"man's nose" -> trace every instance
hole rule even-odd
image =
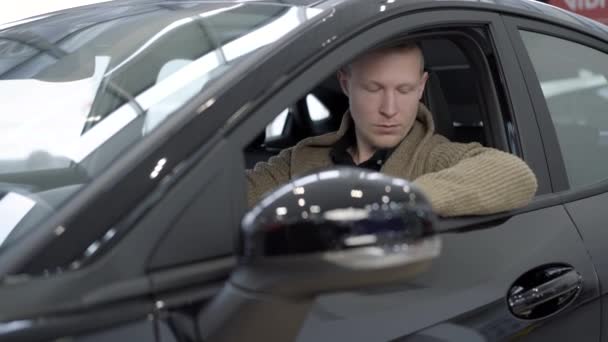
[[[398,112],[398,107],[396,99],[394,92],[389,90],[385,90],[383,94],[382,101],[380,108],[380,112],[382,115],[391,117],[397,114]]]

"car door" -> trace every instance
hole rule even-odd
[[[462,340],[479,341],[518,338],[523,340],[568,339],[584,336],[599,341],[600,306],[598,302],[599,288],[596,273],[579,234],[564,207],[552,193],[545,158],[533,109],[500,15],[485,11],[436,9],[414,14],[386,12],[394,17],[378,22],[360,22],[358,27],[372,27],[362,33],[346,38],[335,48],[284,87],[276,88],[272,99],[238,122],[230,138],[246,146],[273,116],[294,102],[320,79],[363,50],[395,35],[433,27],[480,27],[492,37],[495,56],[500,62],[500,81],[506,92],[499,95],[507,97],[507,109],[515,117],[504,124],[503,129],[513,136],[525,160],[531,165],[541,184],[537,198],[527,207],[514,212],[488,217],[455,219],[443,221],[443,252],[428,271],[410,282],[387,288],[368,288],[357,291],[330,293],[317,297],[297,336],[297,341],[340,340],[358,341],[417,340]],[[541,308],[534,304],[517,317],[508,303],[519,286],[533,292],[549,288],[565,279],[542,278],[558,267],[578,273],[582,279],[582,291],[565,311],[558,305]],[[274,316],[256,316],[259,325],[252,331],[241,331],[242,336],[261,336],[272,339]],[[311,32],[321,39],[331,32],[321,25]],[[203,318],[199,318],[199,329],[204,336],[213,336],[207,329]],[[338,20],[349,11],[336,11],[331,20]],[[284,298],[276,298],[280,302],[289,300]]]
[[[534,105],[542,130],[542,136],[547,155],[552,164],[550,170],[555,189],[559,191],[568,213],[576,225],[595,265],[601,286],[602,305],[606,306],[606,293],[608,256],[604,247],[608,237],[605,227],[607,217],[605,210],[608,200],[608,166],[607,162],[608,144],[606,140],[608,129],[608,47],[607,36],[602,40],[591,36],[586,32],[576,31],[563,27],[541,24],[523,20],[509,19],[510,33],[518,48],[519,56],[526,74],[527,85],[534,98]],[[604,313],[602,317],[602,328],[608,321],[608,316]],[[548,56],[555,51],[560,51],[559,56]],[[608,339],[603,333],[603,341]]]

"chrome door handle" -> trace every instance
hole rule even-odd
[[[525,317],[537,307],[549,301],[563,297],[565,302],[582,289],[582,278],[580,274],[573,269],[570,270],[561,275],[546,282],[528,289],[518,286],[513,287],[508,298],[508,303],[511,309],[516,316]]]

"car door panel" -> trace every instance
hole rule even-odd
[[[155,327],[152,313],[153,305],[143,300],[137,300],[129,302],[104,306],[94,306],[88,310],[74,311],[67,313],[41,314],[35,319],[23,319],[0,322],[0,338],[3,342],[66,341],[156,341]]]
[[[384,289],[363,289],[359,291],[327,294],[316,299],[300,332],[297,341],[341,340],[358,341],[383,341],[455,331],[490,340],[521,337],[534,331],[535,338],[553,337],[557,326],[575,336],[583,334],[599,341],[599,287],[594,268],[577,231],[563,206],[557,205],[517,215],[503,223],[487,229],[471,229],[466,232],[444,234],[444,252],[428,272],[411,282]],[[582,276],[584,281],[583,292],[569,308],[552,317],[533,321],[520,320],[510,313],[506,298],[510,287],[517,278],[534,268],[551,263],[563,263],[573,266]],[[500,20],[493,23],[499,60],[509,71],[504,80],[512,97],[508,100],[515,112],[518,126],[509,128],[513,131],[525,131],[524,142],[524,155],[540,178],[543,195],[551,191],[544,151],[539,140],[538,127],[525,85],[508,37]],[[245,132],[263,128],[270,116],[284,108],[294,93],[301,94],[308,86],[285,86],[252,117],[247,117],[235,132],[246,136]],[[295,83],[314,78],[310,70],[292,81]],[[459,13],[451,18],[451,22],[466,21],[466,14]],[[390,35],[375,26],[375,38]],[[322,62],[309,68],[320,73],[325,67]],[[387,24],[386,30],[393,30],[392,35],[397,33],[396,28]],[[426,24],[437,24],[433,18],[427,18]],[[254,139],[251,133],[247,138],[236,138],[245,141]],[[580,321],[588,322],[587,326],[575,325]],[[485,20],[477,15],[475,23]],[[398,30],[405,30],[406,26],[400,25]]]
[[[551,164],[550,172],[555,191],[561,191],[561,200],[579,232],[596,270],[599,282],[602,308],[606,305],[606,293],[608,257],[603,248],[608,238],[605,226],[607,217],[605,208],[608,203],[608,188],[605,181],[608,176],[604,155],[605,145],[603,132],[606,128],[606,99],[604,95],[606,78],[605,65],[608,60],[608,44],[600,39],[562,27],[513,18],[508,19],[508,28],[525,74],[527,85],[533,101],[547,157]],[[552,54],[554,50],[563,50],[561,58],[544,58]],[[594,84],[580,82],[585,77],[594,77],[598,79]],[[608,317],[603,309],[601,327],[607,326]],[[601,341],[608,341],[608,337],[603,332]],[[550,88],[560,83],[562,88]]]
[[[301,332],[298,341],[310,341],[322,339],[358,341],[383,341],[406,337],[411,334],[422,336],[429,333],[426,329],[437,329],[436,324],[449,323],[454,328],[489,341],[512,338],[534,330],[537,337],[551,333],[555,325],[566,326],[570,337],[585,334],[599,337],[599,302],[594,302],[585,306],[585,310],[559,313],[556,317],[534,321],[527,321],[516,318],[510,313],[506,298],[510,287],[519,276],[538,266],[556,262],[572,265],[583,276],[584,286],[581,294],[571,307],[576,307],[597,298],[599,294],[597,278],[582,241],[563,207],[557,206],[518,215],[495,227],[459,233],[444,233],[441,257],[434,261],[429,271],[410,282],[385,289],[370,289],[352,293],[337,293],[318,298]],[[587,326],[580,326],[574,323],[580,320],[588,322],[596,331]],[[568,319],[556,320],[563,315],[567,315]]]
[[[603,194],[574,201],[566,204],[565,207],[578,227],[579,231],[597,270],[598,277],[601,284],[608,284],[608,255],[606,252],[606,241],[608,241],[608,236],[606,208],[608,205],[608,194]],[[605,295],[608,291],[604,285],[600,294]]]
[[[116,326],[109,329],[105,329],[98,332],[95,332],[84,335],[70,337],[70,340],[76,342],[107,342],[128,341],[157,342],[161,342],[161,340],[157,338],[157,331],[155,327],[155,323],[153,319],[146,319],[123,325]],[[63,337],[66,339],[69,337]]]
[[[601,298],[602,307],[606,308],[608,304],[608,299],[606,285],[608,282],[608,255],[606,251],[606,241],[608,241],[608,232],[607,228],[608,216],[606,213],[606,208],[608,204],[608,194],[602,194],[571,202],[565,205],[568,211],[578,228],[596,268],[601,288],[602,300]],[[602,327],[606,327],[608,323],[608,313],[604,309],[601,322]],[[603,333],[602,338],[603,342],[608,341],[608,336]]]
[[[598,318],[601,314],[601,308],[593,303],[581,305],[575,312],[561,314],[552,319],[549,326],[545,326],[543,322],[528,322],[515,320],[508,318],[498,310],[492,311],[491,307],[496,308],[496,305],[464,317],[439,324],[402,339],[394,340],[401,342],[408,342],[413,341],[418,342],[427,341],[425,338],[433,338],[429,341],[500,341],[504,340],[529,341],[570,341],[581,337],[571,330],[571,326],[579,326],[580,330],[588,333],[586,341],[597,340],[600,330],[598,323],[598,319],[588,320],[589,316]],[[509,338],[504,337],[511,334]]]

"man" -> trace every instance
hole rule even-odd
[[[387,174],[413,181],[429,198],[434,209],[440,216],[482,215],[505,211],[526,205],[536,192],[537,184],[534,174],[522,160],[510,154],[475,143],[464,144],[451,142],[443,136],[434,133],[434,125],[431,113],[420,102],[428,76],[424,69],[424,60],[421,49],[415,44],[404,43],[400,45],[377,49],[364,54],[338,72],[338,78],[342,89],[349,99],[349,111],[345,114],[338,131],[307,139],[271,158],[268,163],[258,163],[253,170],[247,170],[249,206],[253,205],[266,192],[288,181],[293,177],[313,170],[334,165],[355,165],[380,171]]]

